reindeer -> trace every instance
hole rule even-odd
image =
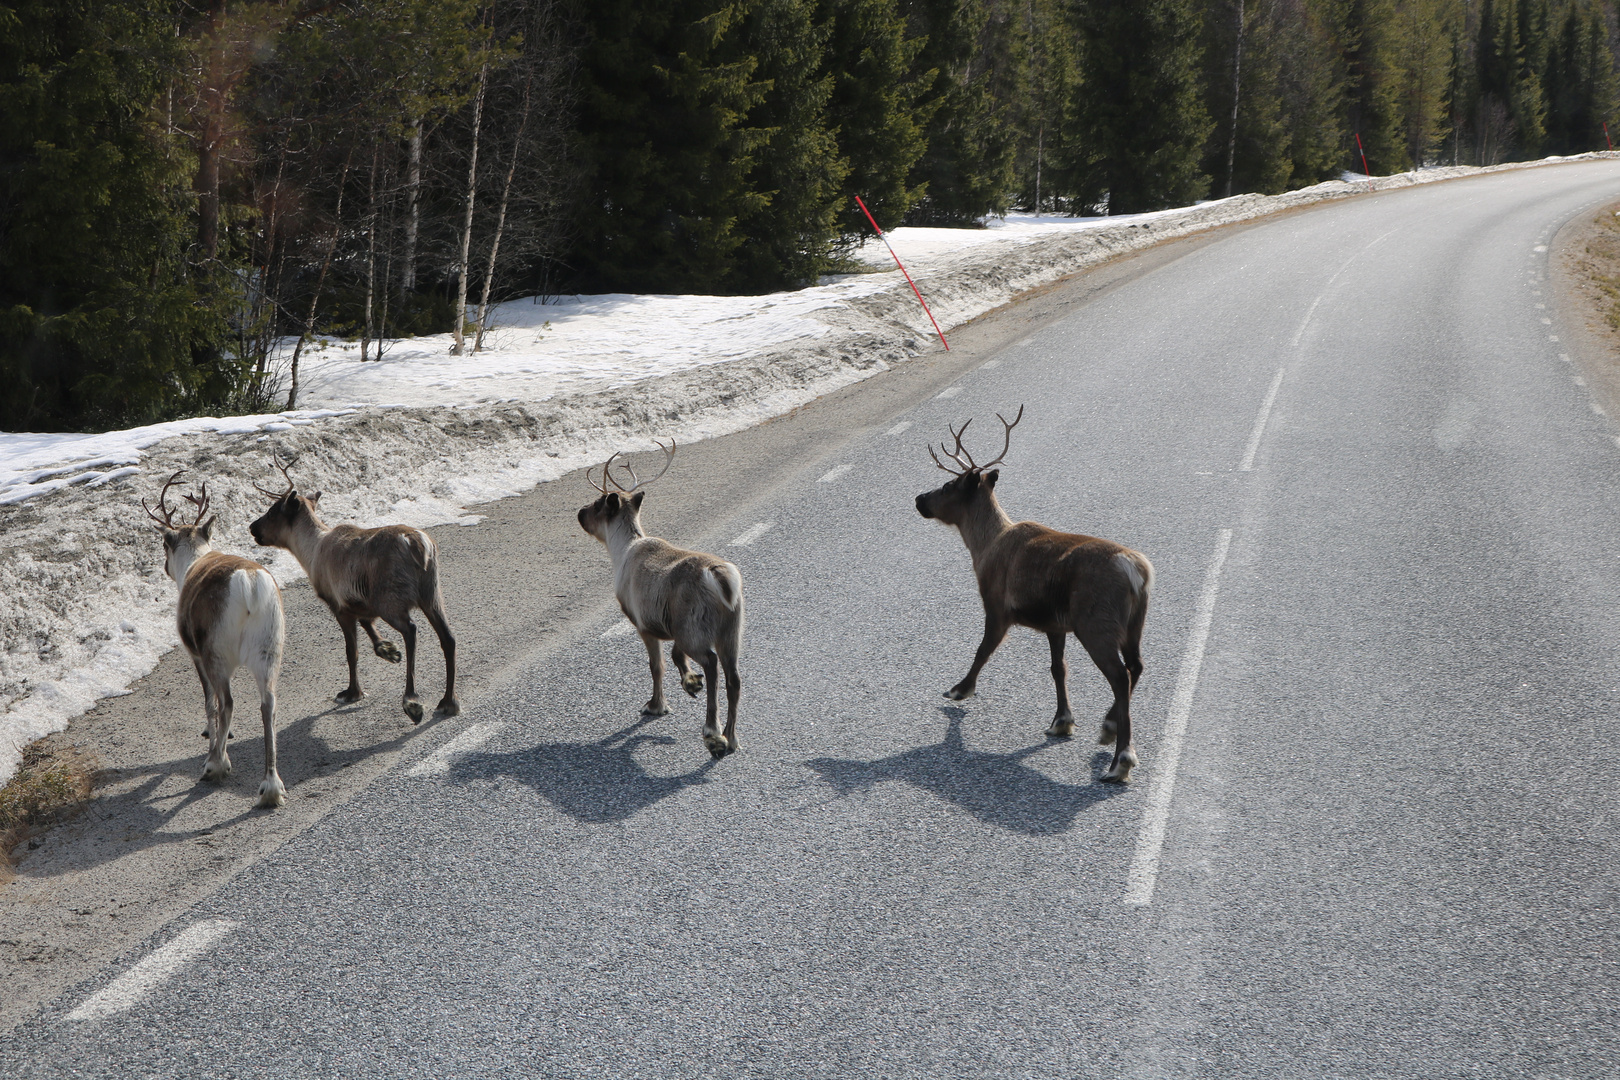
[[[603,465],[600,483],[586,479],[601,496],[577,513],[581,528],[609,548],[614,568],[615,593],[624,614],[639,633],[647,651],[654,693],[643,709],[645,715],[662,716],[669,712],[663,686],[665,669],[660,642],[672,640],[671,657],[687,694],[696,698],[707,676],[707,708],[703,737],[706,748],[717,758],[738,749],[736,726],[740,684],[737,664],[745,621],[741,576],[736,566],[714,556],[678,548],[661,539],[645,536],[639,516],[646,486],[667,473],[676,450],[673,439],[667,449],[658,443],[665,456],[663,469],[649,480],[641,481],[627,462],[620,465],[633,484],[626,489],[612,474],[617,452]],[[723,734],[717,724],[718,668],[725,668],[728,719]],[[702,674],[688,670],[689,657],[702,668]]]
[[[180,638],[190,655],[204,691],[207,726],[202,736],[211,740],[202,780],[220,783],[232,771],[227,748],[233,712],[230,678],[237,668],[247,666],[252,673],[259,693],[264,734],[264,776],[259,789],[259,807],[274,808],[285,803],[285,787],[278,773],[275,727],[276,691],[284,645],[284,616],[279,589],[269,571],[257,562],[212,550],[210,540],[215,517],[206,517],[210,500],[204,483],[198,496],[183,495],[197,510],[190,525],[177,525],[166,501],[168,491],[185,473],[177,470],[161,489],[157,513],[142,500],[148,516],[160,527],[165,553],[165,571],[180,586],[177,621]]]
[[[1011,424],[998,414],[1005,430],[1002,455],[981,465],[963,448],[962,437],[971,421],[952,431],[955,448],[939,447],[955,467],[943,463],[930,445],[929,452],[936,465],[956,477],[937,489],[916,496],[918,513],[956,528],[970,552],[985,612],[985,630],[970,670],[945,696],[955,701],[973,697],[979,672],[1014,624],[1046,634],[1051,650],[1051,672],[1056,688],[1057,710],[1047,736],[1070,737],[1074,724],[1067,691],[1066,634],[1072,631],[1111,685],[1115,699],[1103,722],[1099,743],[1114,743],[1114,758],[1100,779],[1113,783],[1124,783],[1139,761],[1133,749],[1129,702],[1142,670],[1140,643],[1154,572],[1146,556],[1108,540],[1060,532],[1035,523],[1010,521],[993,493],[1010,441],[1010,431],[1022,420],[1023,406]]]
[[[444,717],[459,714],[459,703],[454,694],[456,644],[446,619],[440,586],[437,548],[424,531],[401,525],[365,529],[345,524],[329,527],[316,515],[321,494],[299,495],[289,471],[296,461],[282,463],[278,453],[272,461],[288,484],[280,493],[254,485],[258,491],[276,501],[249,529],[256,543],[290,550],[305,571],[317,596],[331,609],[344,635],[350,683],[334,700],[347,705],[364,697],[357,678],[357,624],[365,629],[376,655],[392,664],[401,661],[396,645],[380,638],[373,623],[379,618],[402,634],[405,644],[406,684],[401,706],[413,723],[421,723],[424,713],[415,689],[416,626],[410,615],[411,608],[420,608],[436,633],[445,658],[446,689],[435,710]]]

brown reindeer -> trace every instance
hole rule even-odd
[[[969,549],[985,612],[985,632],[967,676],[944,696],[958,701],[973,696],[980,671],[1014,624],[1047,634],[1058,707],[1047,736],[1071,736],[1075,720],[1069,706],[1064,648],[1067,633],[1072,631],[1111,685],[1115,697],[1102,726],[1099,743],[1114,743],[1113,761],[1100,779],[1123,783],[1139,761],[1133,749],[1129,702],[1142,670],[1140,643],[1154,571],[1146,556],[1108,540],[1057,531],[1032,522],[1013,522],[1001,508],[993,491],[1000,472],[990,467],[1003,462],[1010,445],[1010,432],[1023,416],[1023,406],[1011,424],[998,415],[1004,426],[1004,449],[995,460],[978,465],[961,444],[968,423],[953,431],[955,449],[940,447],[955,467],[944,463],[929,447],[936,465],[956,477],[939,488],[916,497],[919,514],[955,527]]]
[[[639,633],[648,653],[654,693],[643,709],[647,715],[666,715],[669,711],[663,688],[664,666],[660,642],[672,640],[671,657],[687,693],[695,698],[707,679],[707,707],[703,739],[709,752],[717,758],[737,749],[736,720],[741,685],[737,664],[745,618],[740,572],[733,564],[708,554],[681,549],[661,539],[645,536],[639,517],[645,486],[668,472],[676,447],[671,439],[660,474],[642,482],[628,463],[621,465],[633,484],[626,489],[612,474],[616,452],[603,467],[601,482],[591,484],[601,496],[577,513],[582,529],[608,547],[614,567],[615,594],[625,615]],[[723,734],[717,724],[718,672],[723,667],[726,680],[728,719]],[[700,664],[703,674],[688,670],[688,657]]]
[[[437,547],[425,531],[401,525],[365,529],[345,524],[329,527],[316,515],[321,492],[305,496],[298,493],[288,471],[295,462],[282,463],[277,456],[275,463],[288,485],[280,494],[254,485],[263,494],[276,500],[267,512],[251,524],[250,531],[257,544],[290,550],[304,569],[317,596],[330,608],[344,634],[350,684],[335,697],[339,703],[351,703],[364,696],[357,677],[357,625],[365,629],[376,655],[394,664],[401,659],[397,646],[380,638],[373,623],[379,618],[402,634],[405,644],[406,685],[402,703],[405,714],[419,724],[424,712],[415,690],[416,626],[410,615],[412,608],[420,608],[438,636],[446,665],[446,689],[436,708],[441,715],[454,716],[460,711],[454,692],[456,643],[446,620],[440,587]]]
[[[207,726],[203,734],[211,740],[202,780],[218,782],[232,771],[227,748],[233,712],[230,678],[237,668],[247,666],[253,675],[260,697],[265,760],[258,805],[269,808],[282,806],[286,791],[278,773],[275,730],[276,690],[284,644],[284,618],[279,589],[271,574],[259,563],[213,550],[210,543],[214,517],[205,519],[210,504],[205,483],[198,496],[184,495],[197,509],[190,525],[177,524],[166,502],[167,492],[184,474],[176,471],[160,492],[158,512],[142,503],[161,530],[165,553],[165,571],[180,587],[177,624],[181,640],[190,655],[204,691]]]

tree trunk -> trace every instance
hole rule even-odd
[[[487,78],[487,64],[481,68],[475,101],[464,221],[457,267],[458,273],[457,296],[455,308],[454,342],[451,353],[458,356],[464,354],[465,320],[471,235],[475,208],[477,164],[482,109]]]
[[[408,146],[408,163],[406,183],[407,213],[405,226],[404,249],[402,253],[401,290],[407,294],[415,290],[416,284],[416,251],[420,217],[420,202],[423,134],[421,121],[417,120],[412,123]]]
[[[1225,196],[1230,198],[1233,193],[1236,139],[1239,113],[1241,60],[1245,33],[1245,0],[1238,0],[1237,8],[1236,41],[1234,56],[1233,84],[1233,102],[1228,147]]]
[[[311,334],[321,291],[340,235],[341,223],[341,212],[347,176],[353,152],[346,161],[340,178],[339,192],[334,215],[333,229],[312,296],[308,312],[291,361],[289,394],[286,409],[290,411],[296,408],[300,356],[305,342]]]
[[[218,242],[220,166],[228,94],[225,47],[222,39],[226,14],[226,0],[212,0],[205,15],[202,84],[199,94],[204,115],[198,148],[198,166],[193,189],[198,197],[198,225],[197,242],[203,261],[211,261],[217,256]]]
[[[361,363],[367,361],[369,344],[372,337],[375,284],[376,225],[377,221],[376,196],[378,157],[378,146],[374,143],[368,188],[367,232],[367,253],[365,273],[366,284],[362,339]]]
[[[489,255],[476,322],[475,352],[481,350],[485,333],[492,282],[496,270],[497,256],[506,218],[510,194],[520,154],[530,108],[531,81],[526,80],[519,126],[513,142],[512,156],[504,182],[502,196]]]

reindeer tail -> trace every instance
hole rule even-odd
[[[728,562],[723,562],[716,566],[710,566],[706,568],[702,578],[705,587],[713,593],[728,610],[736,610],[741,602],[741,593],[742,585],[738,569]]]

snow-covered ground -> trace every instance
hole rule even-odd
[[[482,353],[451,357],[448,334],[389,342],[381,359],[361,363],[356,345],[327,340],[302,354],[300,411],[259,416],[194,419],[98,435],[0,434],[0,783],[14,772],[23,744],[65,726],[101,697],[122,693],[175,645],[174,587],[162,573],[158,544],[139,505],[176,468],[208,483],[220,516],[219,547],[260,557],[285,585],[301,575],[289,555],[254,548],[245,525],[264,508],[252,482],[271,486],[270,448],[299,456],[298,481],[322,491],[328,519],[437,525],[480,521],[467,506],[518,494],[625,448],[645,448],[651,435],[689,441],[735,432],[937,346],[930,324],[880,242],[859,253],[871,272],[843,276],[800,291],[752,297],[607,295],[507,303],[497,309]],[[1079,219],[1011,215],[977,230],[901,228],[889,237],[947,331],[1040,285],[1161,240],[1310,203],[1492,170],[1461,168],[1319,185],[1278,196],[1249,195],[1145,215]]]

